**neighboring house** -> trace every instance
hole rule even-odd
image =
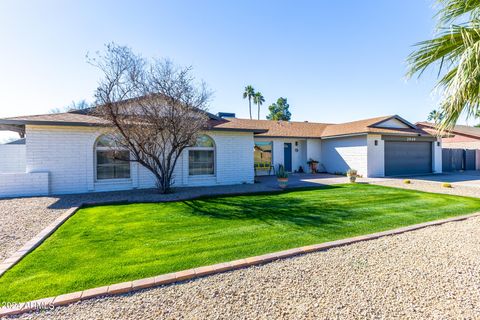
[[[273,166],[283,164],[288,171],[297,171],[301,167],[308,172],[307,160],[312,159],[319,161],[319,169],[331,173],[344,173],[350,168],[358,169],[359,174],[369,177],[441,172],[441,145],[440,140],[398,116],[387,116],[339,124],[238,119],[233,117],[225,118],[211,115],[209,124],[198,144],[184,151],[175,170],[175,187],[237,184],[254,182],[254,162],[269,163]],[[62,194],[150,188],[155,186],[155,179],[149,171],[137,163],[111,160],[104,133],[105,121],[80,110],[64,113],[0,119],[0,129],[18,132],[26,137],[24,149],[15,154],[10,152],[1,154],[0,171],[0,196]],[[3,170],[1,163],[18,162],[23,168]],[[268,170],[259,170],[258,174],[268,174]]]
[[[456,125],[453,129],[442,135],[443,154],[442,161],[442,171],[476,170],[480,170],[480,128],[463,125]],[[434,123],[424,122],[420,122],[415,125],[434,135],[437,133]]]
[[[456,125],[453,129],[448,132],[442,139],[443,147],[446,148],[477,149],[480,149],[480,128],[463,125]],[[434,134],[435,131],[435,124],[427,122],[418,122],[416,125],[419,127],[429,131]]]

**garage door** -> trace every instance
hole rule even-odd
[[[432,151],[431,142],[413,142],[391,141],[385,141],[385,176],[416,174],[427,173],[432,173]]]

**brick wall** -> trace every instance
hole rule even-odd
[[[49,195],[49,178],[47,172],[39,172],[37,173],[0,173],[0,197],[27,196]]]
[[[93,127],[37,126],[27,126],[26,159],[26,169],[27,173],[44,172],[49,172],[49,190],[51,194],[83,193],[88,192],[122,190],[138,188],[150,188],[155,186],[155,180],[153,174],[137,163],[131,163],[131,179],[95,181],[95,163],[94,148],[97,138],[103,133],[102,129]],[[216,167],[215,174],[211,176],[188,176],[188,149],[179,159],[174,173],[176,186],[226,185],[230,184],[253,183],[254,176],[253,163],[253,133],[223,132],[206,132],[214,139],[216,146]]]
[[[26,168],[26,145],[5,144],[7,145],[0,145],[0,173],[25,172]]]

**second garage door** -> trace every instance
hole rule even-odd
[[[385,176],[403,175],[429,173],[432,173],[432,146],[431,142],[415,142],[393,141],[385,141]]]

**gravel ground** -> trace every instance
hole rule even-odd
[[[473,187],[458,185],[452,183],[452,188],[448,188],[442,187],[442,182],[429,181],[410,179],[411,183],[409,184],[405,184],[403,179],[371,179],[366,182],[378,185],[395,187],[400,188],[417,190],[435,193],[439,193],[455,195],[463,196],[476,197],[480,197],[480,187]]]
[[[56,198],[44,197],[26,198],[6,199],[0,200],[0,262],[7,258],[58,217],[65,209],[59,207],[55,209]]]
[[[50,311],[23,315],[22,319],[216,319],[222,318],[235,319],[357,319],[361,318],[378,319],[419,319],[480,318],[480,218],[473,218],[465,221],[452,223],[338,248],[323,252],[309,254],[264,265],[211,276],[176,285],[171,285],[115,297],[92,299]]]

